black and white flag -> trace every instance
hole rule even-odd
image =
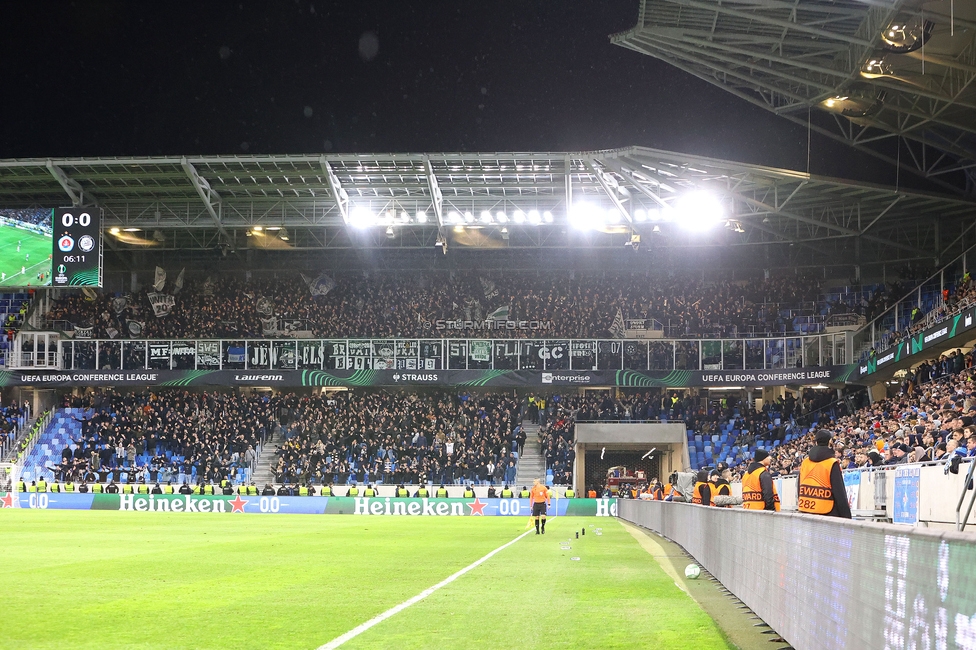
[[[609,329],[610,334],[615,338],[624,338],[625,332],[625,324],[621,309],[618,308],[616,315]]]
[[[155,276],[153,286],[154,289],[158,292],[162,291],[165,285],[166,275],[166,271],[161,267],[157,266],[155,270]]]
[[[175,299],[172,295],[160,293],[149,293],[148,298],[153,309],[154,313],[157,318],[161,318],[166,316],[171,312],[175,305]]]
[[[131,339],[140,338],[143,334],[144,329],[145,325],[144,322],[133,320],[128,320],[126,323],[126,328],[129,333]]]
[[[262,332],[265,336],[277,334],[279,333],[278,324],[278,319],[273,316],[269,318],[261,318]]]
[[[263,296],[259,296],[256,301],[256,306],[255,308],[258,314],[268,317],[272,316],[274,312],[274,306],[271,299]]]
[[[323,272],[313,279],[310,279],[302,273],[301,276],[312,296],[323,296],[328,294],[331,290],[335,288],[336,284],[335,280],[327,274]]]
[[[483,287],[484,297],[489,300],[498,296],[499,292],[494,282],[487,278],[482,277],[480,280],[482,287]]]

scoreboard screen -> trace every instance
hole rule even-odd
[[[73,207],[55,209],[53,221],[53,245],[51,286],[75,287],[79,286],[102,287],[102,246],[101,213],[99,208]]]

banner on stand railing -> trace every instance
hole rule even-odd
[[[244,347],[228,346],[226,363],[242,364],[249,358],[251,363],[260,362],[260,369],[224,370],[209,369],[215,358],[212,350],[200,349],[207,343],[201,342],[198,348],[198,368],[194,370],[150,370],[0,371],[0,386],[26,385],[43,387],[60,386],[252,386],[288,387],[437,385],[483,387],[601,386],[643,388],[672,388],[740,385],[753,386],[804,385],[846,381],[854,367],[843,366],[782,370],[696,371],[566,370],[443,370],[429,369],[403,370],[389,368],[390,362],[377,359],[384,368],[370,369],[369,350],[364,350],[363,356],[353,358],[353,368],[341,370],[315,370],[273,369],[276,364],[294,366],[298,357],[292,348],[252,347],[252,354],[246,358]],[[162,360],[164,347],[160,347],[158,354]]]

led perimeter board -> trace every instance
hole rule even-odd
[[[74,207],[56,209],[53,222],[52,286],[79,286],[102,287],[102,246],[101,213],[99,208]]]

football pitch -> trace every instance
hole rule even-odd
[[[38,286],[42,283],[37,278],[38,273],[45,273],[44,285],[50,285],[52,245],[53,238],[10,226],[0,226],[0,277],[0,286],[11,287]],[[21,246],[18,253],[18,242]]]
[[[4,594],[0,648],[319,648],[432,587],[508,543],[518,540],[442,587],[345,642],[341,648],[691,648],[705,650],[731,647],[714,621],[688,596],[621,524],[612,518],[568,517],[551,518],[545,535],[526,534],[526,517],[361,517],[345,515],[265,515],[211,517],[188,513],[86,512],[4,509],[0,513],[3,560],[0,564],[0,593]]]

